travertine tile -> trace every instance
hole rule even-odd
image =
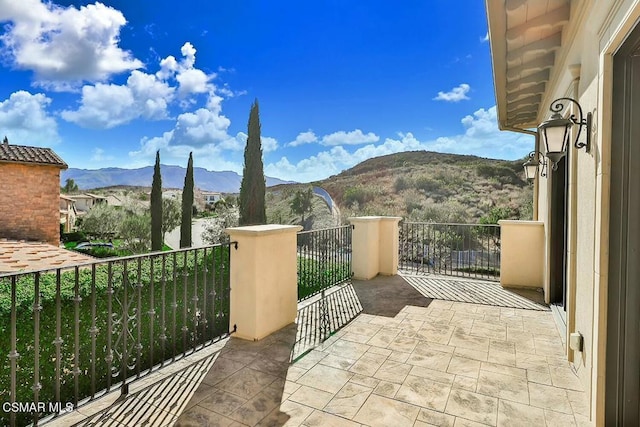
[[[576,425],[574,417],[570,415],[554,411],[544,409],[545,417],[546,427],[575,427]]]
[[[207,398],[200,401],[198,405],[211,411],[224,415],[230,415],[247,401],[233,394],[214,388]]]
[[[440,411],[444,411],[448,396],[451,386],[424,378],[413,376],[408,376],[402,384],[396,394],[395,399],[400,400],[429,409]]]
[[[324,411],[350,419],[355,415],[372,392],[373,389],[352,383],[347,383],[324,408]]]
[[[419,341],[413,338],[402,336],[398,336],[386,347],[394,351],[409,353],[414,350]]]
[[[180,415],[174,425],[176,427],[198,427],[202,426],[223,427],[230,426],[234,421],[231,419],[199,406],[196,406]]]
[[[326,404],[333,398],[334,394],[314,388],[306,386],[302,386],[290,395],[288,400],[302,404],[317,409],[323,409]]]
[[[397,426],[412,425],[416,419],[419,411],[418,407],[410,404],[386,398],[375,394],[371,394],[354,418],[354,421],[374,427],[382,427]]]
[[[329,354],[323,351],[313,350],[297,361],[291,366],[304,369],[308,370],[314,366],[321,360]]]
[[[398,384],[385,381],[380,381],[373,391],[373,393],[390,398],[394,398],[396,394],[400,387],[400,385]]]
[[[337,393],[354,374],[346,371],[323,365],[316,365],[298,380],[295,382],[332,393]]]
[[[456,376],[453,383],[452,388],[462,389],[468,391],[475,392],[477,387],[477,379],[463,376]]]
[[[427,425],[439,426],[446,427],[452,427],[455,421],[455,417],[451,415],[445,414],[441,412],[422,408],[419,413],[416,422],[423,422]]]
[[[269,393],[265,391],[259,393],[253,397],[230,415],[229,418],[247,425],[252,426],[256,425],[261,420],[266,417],[269,413],[280,405],[280,400],[277,394]]]
[[[487,396],[480,394],[457,389],[453,389],[450,394],[446,406],[445,412],[462,418],[491,425],[495,425],[497,421],[497,398]]]
[[[446,371],[452,358],[451,354],[433,350],[427,346],[418,346],[407,360],[407,363],[414,365],[424,366],[435,370]]]
[[[552,385],[551,377],[549,371],[545,371],[537,370],[527,369],[527,377],[528,381],[541,384],[548,385]]]
[[[465,348],[460,347],[456,347],[454,353],[455,355],[463,357],[470,359],[481,361],[488,361],[488,351],[481,351]]]
[[[302,424],[307,417],[313,412],[313,408],[308,407],[291,401],[285,401],[278,407],[277,407],[259,422],[258,426],[296,427]]]
[[[201,382],[211,386],[214,386],[236,372],[243,368],[246,364],[234,360],[221,357],[219,357]]]
[[[370,348],[369,345],[358,343],[341,340],[338,340],[326,350],[328,353],[343,357],[348,358],[358,359],[360,357]]]
[[[496,364],[489,362],[481,362],[481,370],[488,372],[492,372],[504,374],[526,379],[526,370],[524,369],[508,366]]]
[[[319,364],[336,368],[344,370],[348,370],[356,361],[356,358],[350,358],[344,357],[334,354],[329,354],[319,362]]]
[[[529,387],[530,403],[533,406],[560,412],[567,414],[573,414],[573,412],[565,390],[565,389],[528,382]]]
[[[449,345],[457,347],[461,347],[476,350],[488,351],[490,339],[488,338],[471,335],[463,331],[459,328],[456,328],[449,342]]]
[[[366,353],[351,366],[348,370],[355,373],[366,376],[373,376],[386,359],[386,356],[379,355],[371,353]]]
[[[579,391],[583,391],[584,389],[582,383],[572,369],[567,367],[549,366],[553,386]]]
[[[277,378],[275,376],[251,369],[246,367],[233,374],[226,379],[216,385],[216,388],[227,391],[245,399],[253,397]]]
[[[375,388],[380,382],[380,380],[372,377],[358,374],[354,374],[349,381],[354,383],[357,384],[372,388]]]
[[[567,390],[567,395],[575,416],[575,414],[589,417],[590,411],[589,402],[586,393],[571,390]]]
[[[452,374],[465,376],[475,378],[477,378],[480,370],[481,362],[476,360],[454,356],[453,356],[447,369],[447,372]]]
[[[306,427],[357,427],[361,426],[358,423],[330,414],[315,410],[303,421],[302,425]]]
[[[456,375],[448,373],[427,368],[423,366],[413,366],[409,374],[409,375],[416,376],[429,379],[435,381],[451,386],[453,383]]]
[[[408,374],[412,367],[411,365],[393,361],[387,359],[382,365],[375,374],[373,377],[382,380],[397,383],[402,383]]]
[[[367,343],[369,345],[383,348],[387,348],[390,343],[400,334],[400,330],[390,330],[384,329],[375,334],[371,338]]]
[[[532,407],[528,405],[505,400],[500,400],[498,406],[498,418],[497,425],[500,427],[509,427],[513,426],[524,427],[535,427],[544,426],[545,422],[544,411],[539,408]]]
[[[527,405],[529,404],[529,397],[528,384],[526,378],[517,377],[493,372],[482,371],[479,376],[477,385],[476,392],[486,395],[521,403]]]

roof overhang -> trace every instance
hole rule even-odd
[[[559,52],[562,47],[563,30],[569,22],[571,10],[570,0],[486,0],[486,5],[497,108],[498,122],[500,129],[527,129],[537,127],[539,115],[551,77],[553,76]]]

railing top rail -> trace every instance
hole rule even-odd
[[[461,226],[484,227],[501,227],[497,224],[483,224],[477,223],[473,224],[469,223],[451,223],[429,222],[413,222],[403,221],[402,224],[413,225],[434,225],[457,226]]]
[[[57,271],[65,271],[77,268],[83,268],[90,267],[94,265],[133,260],[142,258],[157,257],[164,255],[169,255],[175,253],[179,253],[217,247],[229,246],[233,245],[237,246],[238,242],[236,241],[185,248],[176,249],[169,251],[156,251],[142,254],[138,254],[120,257],[100,258],[96,258],[88,262],[73,264],[57,267],[42,269],[23,270],[21,271],[5,273],[0,272],[0,279],[15,276],[30,275],[38,273]]]
[[[309,234],[314,232],[329,231],[334,230],[351,228],[351,225],[341,225],[343,226],[327,227],[329,228],[315,229],[311,230],[301,231],[297,233],[298,235],[303,234]]]

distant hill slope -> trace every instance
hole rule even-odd
[[[344,218],[354,215],[393,215],[416,221],[467,222],[475,223],[493,208],[510,208],[513,218],[530,219],[531,215],[532,188],[524,179],[522,167],[523,160],[510,161],[481,158],[476,156],[448,154],[423,151],[415,151],[393,154],[369,159],[339,174],[308,185],[316,185],[327,190],[340,209]],[[288,194],[305,184],[272,187],[271,192],[287,189]]]
[[[152,166],[135,169],[107,168],[92,170],[70,168],[61,172],[61,186],[68,178],[73,179],[81,190],[123,185],[130,186],[150,187],[152,182],[153,170]],[[203,168],[194,168],[194,179],[196,187],[203,190],[230,193],[239,192],[242,177],[234,171],[209,171]],[[164,188],[183,188],[186,170],[182,167],[171,165],[161,165],[162,183]],[[267,186],[290,183],[276,178],[266,177]]]

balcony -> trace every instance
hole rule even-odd
[[[420,241],[420,254],[424,254],[425,236],[408,240],[395,219],[366,218],[352,220],[353,226],[300,234],[295,227],[231,230],[232,244],[123,259],[54,272],[52,286],[43,271],[0,277],[13,302],[4,345],[9,341],[4,377],[11,379],[5,391],[5,402],[61,402],[63,413],[52,419],[25,413],[4,414],[15,426],[36,422],[51,425],[401,425],[584,425],[589,416],[583,388],[566,360],[563,344],[548,307],[505,289],[484,277],[494,266],[476,268],[448,263],[448,271],[424,271],[438,263],[421,263],[413,256],[407,256],[407,240]],[[53,286],[54,293],[20,306],[19,283],[31,276],[37,295]],[[459,256],[462,247],[450,248],[456,260],[490,260],[476,243],[474,256]],[[105,278],[106,298],[99,304],[97,278]],[[88,310],[90,326],[77,321],[81,310]],[[70,274],[72,286],[65,294],[59,284]],[[64,304],[71,306],[72,319],[61,321]],[[18,334],[31,329],[31,342]],[[452,259],[443,249],[441,259]],[[50,330],[54,339],[43,338]]]

